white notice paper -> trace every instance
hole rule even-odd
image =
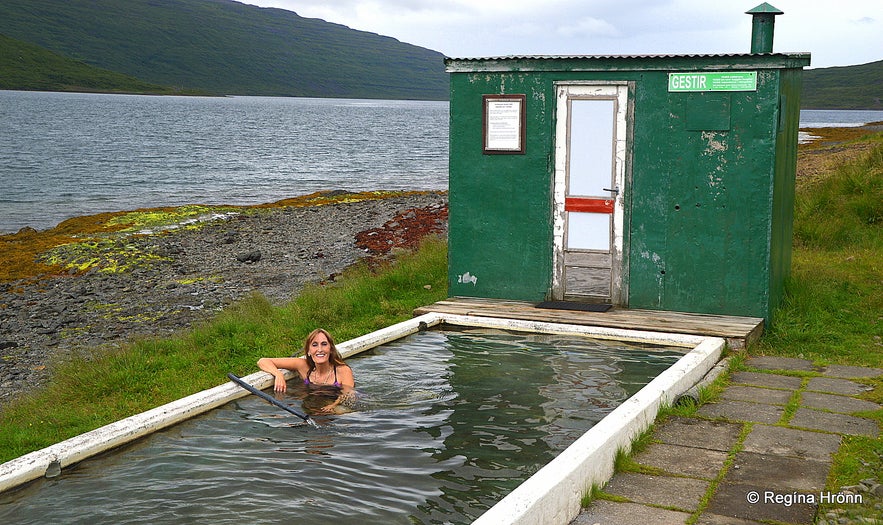
[[[489,99],[486,103],[486,109],[485,150],[502,151],[520,151],[522,147],[522,101],[518,99],[503,99],[499,100]]]

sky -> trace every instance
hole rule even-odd
[[[238,0],[253,5],[287,9],[305,17],[316,18],[395,38],[401,41],[438,51],[449,57],[462,58],[521,55],[690,54],[749,53],[751,37],[751,15],[743,14],[763,2],[758,0],[325,0]],[[811,68],[854,65],[883,60],[883,0],[769,0],[770,4],[785,13],[776,17],[773,52],[808,52],[812,54]]]

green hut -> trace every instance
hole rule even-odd
[[[610,304],[620,307],[769,318],[782,297],[790,266],[801,72],[811,62],[809,53],[772,53],[773,17],[781,12],[765,3],[749,12],[754,18],[751,53],[676,55],[580,56],[521,56],[445,59],[450,78],[449,291],[452,296],[538,301],[552,300]]]

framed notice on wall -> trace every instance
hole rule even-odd
[[[483,153],[488,154],[524,154],[525,150],[526,112],[525,105],[526,97],[523,93],[515,95],[483,95]]]

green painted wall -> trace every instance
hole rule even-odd
[[[626,187],[626,276],[628,307],[763,317],[769,319],[780,299],[790,263],[800,75],[808,55],[648,57],[448,61],[451,74],[449,286],[450,295],[537,301],[550,297],[553,267],[552,186],[554,171],[555,81],[604,80],[633,82],[633,134],[629,154],[631,178]],[[525,155],[483,155],[482,150],[482,94],[527,94],[527,139]],[[758,71],[757,92],[668,93],[667,80],[670,71],[699,71],[712,69]]]
[[[729,313],[765,317],[770,269],[770,229],[776,131],[778,118],[778,71],[761,71],[756,92],[710,93],[671,93],[638,89],[637,106],[656,107],[665,111],[636,111],[632,191],[629,301],[630,307],[713,313]]]
[[[535,75],[451,75],[451,101],[449,187],[449,291],[452,295],[533,300],[542,300],[550,289],[552,267],[551,178],[552,135],[549,131],[554,124],[554,96],[546,79]],[[524,155],[484,155],[482,149],[482,95],[497,93],[526,93],[527,129]],[[467,273],[476,280],[461,282]]]
[[[792,249],[795,190],[795,180],[797,165],[797,157],[799,121],[799,103],[802,81],[802,69],[788,69],[781,72],[779,131],[776,144],[776,161],[773,198],[771,244],[770,301],[769,309],[765,318],[769,319],[784,296],[784,283],[790,276]]]

